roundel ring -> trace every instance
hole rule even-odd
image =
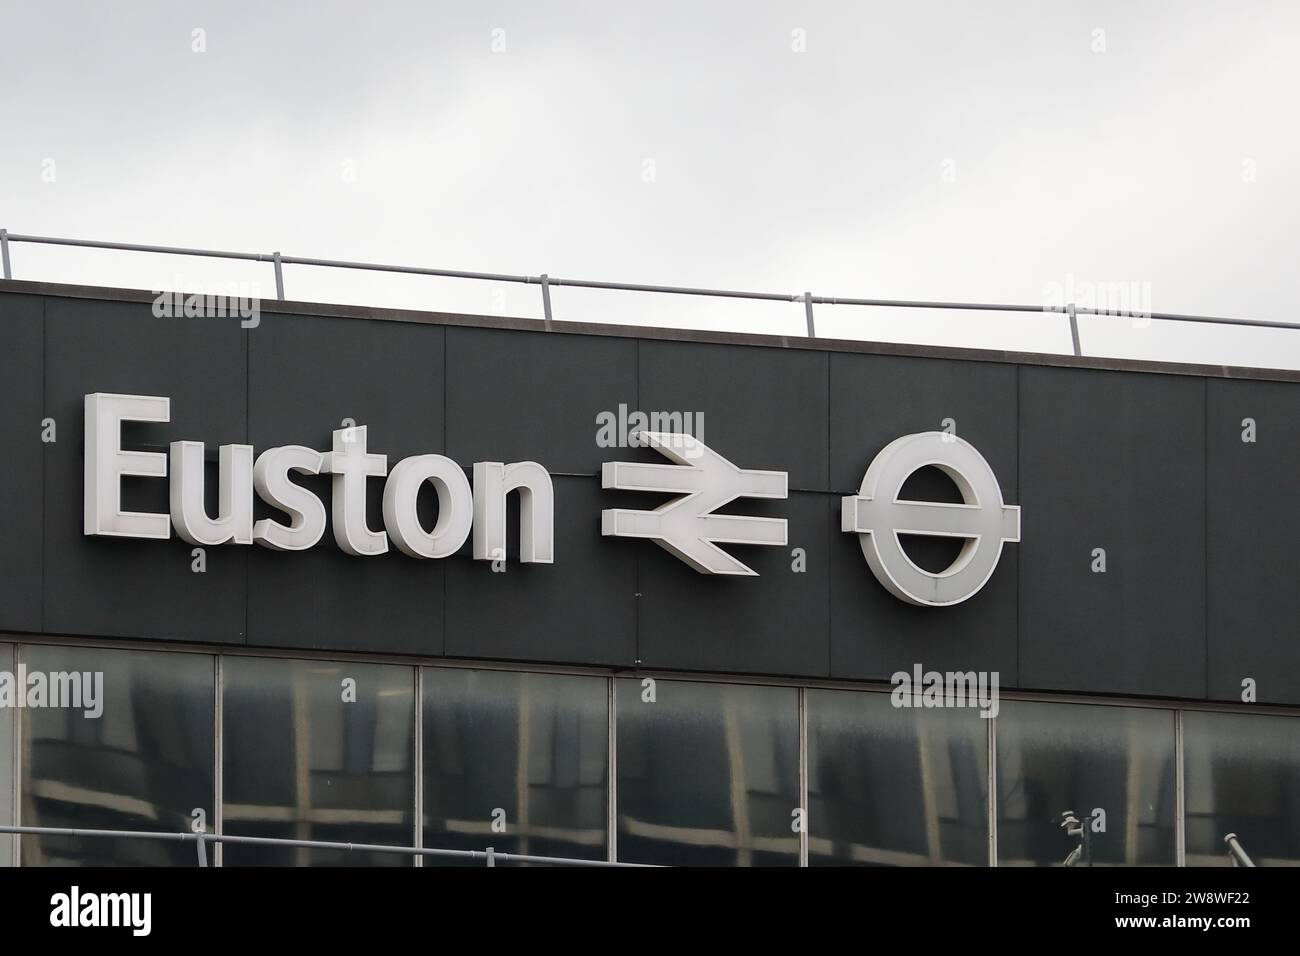
[[[857,534],[865,557],[877,580],[898,598],[915,605],[942,606],[960,603],[980,591],[996,568],[1004,542],[1020,541],[1020,507],[1004,505],[999,484],[988,462],[973,445],[956,435],[933,431],[902,436],[885,447],[869,465],[857,495],[842,498],[842,531]],[[953,563],[943,572],[933,573],[916,566],[902,547],[900,534],[964,538],[965,542]],[[962,503],[899,500],[899,493],[905,481],[918,469],[928,466],[937,467],[949,476],[960,492]]]

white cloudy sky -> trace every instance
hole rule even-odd
[[[1300,210],[1300,4],[1292,0],[809,2],[232,2],[0,2],[0,225],[12,232],[292,254],[473,270],[841,296],[1038,304],[1071,285],[1081,301],[1099,284],[1122,284],[1153,310],[1300,322],[1296,227]],[[820,306],[818,332],[837,336],[1054,351],[1069,350],[1068,328],[1061,317],[889,311]],[[289,298],[538,316],[538,288],[287,267]],[[1085,352],[1300,368],[1300,331],[1205,328],[1084,319]],[[152,288],[244,281],[272,291],[269,266],[14,245],[15,277]],[[803,333],[803,306],[561,290],[553,293],[557,318]],[[193,52],[195,30],[203,30],[206,52]]]

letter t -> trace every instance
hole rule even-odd
[[[388,549],[388,538],[383,531],[371,531],[367,525],[366,512],[367,493],[366,480],[370,477],[384,477],[387,473],[387,455],[367,453],[367,429],[365,425],[333,430],[332,452],[323,456],[322,472],[333,473],[332,498],[332,519],[334,535],[339,546],[345,553],[356,556],[384,554]]]

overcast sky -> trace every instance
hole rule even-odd
[[[539,2],[40,2],[0,0],[0,226],[13,232],[517,273],[836,296],[1035,303],[1124,291],[1139,309],[1299,321],[1300,3],[1290,0],[1095,2]],[[816,311],[821,335],[1067,352],[1069,328],[1060,316],[904,312],[823,306]],[[1205,328],[1104,318],[1081,322],[1085,353],[1300,368],[1300,331]],[[240,281],[274,295],[269,266],[14,245],[14,277],[154,289]],[[289,298],[539,316],[538,288],[286,267]],[[803,305],[555,290],[556,318],[803,334]]]

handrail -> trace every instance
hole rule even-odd
[[[816,337],[813,305],[1057,314],[1068,318],[1074,355],[1082,355],[1077,316],[1084,315],[1263,328],[1300,329],[1300,323],[1242,318],[1082,307],[1073,304],[1037,305],[856,298],[818,296],[808,292],[792,294],[618,282],[554,277],[544,273],[536,276],[455,270],[283,255],[279,252],[255,253],[53,237],[12,233],[0,228],[0,253],[4,279],[12,279],[9,243],[41,244],[273,263],[277,298],[284,299],[282,265],[297,265],[450,278],[540,285],[546,328],[553,322],[550,288],[555,286],[618,291],[804,303],[808,338]]]
[[[484,850],[459,850],[378,844],[351,843],[189,832],[113,830],[105,829],[43,827],[0,825],[0,834],[23,834],[115,838],[154,839],[195,843],[199,866],[207,866],[206,843],[219,843],[389,853],[416,856],[456,858],[472,861],[482,861],[489,867],[502,863],[534,863],[594,867],[641,868],[654,866],[646,864],[501,852],[489,846]]]

